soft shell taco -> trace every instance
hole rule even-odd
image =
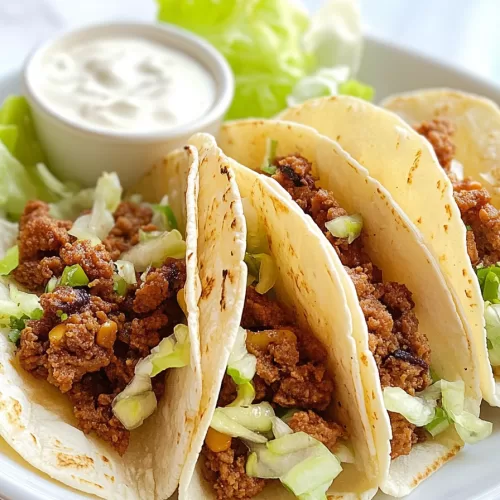
[[[138,185],[136,198],[121,202],[121,187],[116,174],[104,174],[91,194],[90,209],[72,221],[63,216],[74,203],[68,199],[55,206],[32,200],[25,208],[18,226],[2,220],[2,241],[0,323],[0,435],[31,465],[73,488],[105,498],[166,498],[176,490],[191,438],[201,395],[201,381],[198,324],[196,268],[196,224],[198,169],[197,151],[192,147],[171,154]]]
[[[443,89],[439,90],[428,90],[389,98],[383,105],[398,114],[420,134],[427,139],[435,152],[437,161],[428,161],[422,166],[434,173],[440,167],[448,177],[453,187],[453,195],[448,189],[442,197],[433,197],[432,202],[440,205],[457,203],[461,218],[455,217],[452,222],[456,231],[466,232],[466,236],[452,243],[461,249],[462,260],[457,262],[471,283],[470,288],[476,301],[473,308],[462,298],[464,308],[468,314],[467,318],[473,327],[474,338],[483,368],[483,389],[485,400],[500,407],[500,342],[499,299],[500,253],[499,170],[498,160],[500,153],[500,110],[496,104],[478,96]],[[446,231],[442,230],[435,237],[443,240],[450,239]],[[455,275],[450,275],[450,284],[454,287],[460,285]]]
[[[377,451],[365,405],[351,320],[343,288],[337,277],[324,278],[336,272],[321,244],[322,235],[282,193],[275,192],[256,174],[224,156],[210,136],[199,134],[190,140],[200,151],[199,237],[199,266],[202,291],[199,305],[203,382],[201,417],[179,487],[179,499],[220,498],[299,498],[322,499],[327,489],[338,498],[371,498],[376,491],[379,477],[376,455]]]
[[[220,138],[221,149],[261,175],[265,183],[276,192],[282,192],[307,214],[307,220],[314,223],[321,236],[321,245],[328,253],[343,284],[351,313],[358,358],[362,368],[365,399],[376,444],[381,489],[397,496],[407,494],[424,479],[459,451],[465,441],[472,442],[491,433],[491,425],[478,419],[480,398],[478,374],[463,326],[439,268],[411,223],[382,186],[368,175],[367,171],[335,143],[308,127],[280,121],[243,121],[224,125]]]
[[[493,221],[488,213],[498,204],[498,189],[496,185],[496,160],[499,154],[500,114],[496,105],[485,99],[448,90],[426,90],[388,99],[383,105],[400,116],[361,100],[345,97],[314,100],[286,111],[282,117],[314,127],[322,134],[336,140],[354,157],[367,168],[370,174],[384,185],[416,226],[443,271],[476,356],[480,372],[482,396],[492,405],[500,406],[500,383],[495,380],[492,369],[499,360],[494,340],[487,341],[485,330],[485,303],[474,267],[482,264],[486,267],[496,263],[494,247],[495,231]],[[496,316],[492,314],[487,317],[489,337],[496,339]],[[472,178],[474,183],[461,182],[460,178]],[[474,224],[469,224],[468,219],[475,217]],[[471,197],[471,206],[464,198]],[[483,192],[479,183],[489,192]],[[484,214],[482,219],[477,217],[480,213]],[[487,271],[479,273],[485,277]]]

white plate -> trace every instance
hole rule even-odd
[[[359,78],[375,86],[377,93],[377,101],[393,93],[426,87],[447,86],[484,95],[500,103],[500,90],[493,85],[468,73],[446,66],[430,59],[375,39],[367,37],[364,58]],[[488,439],[474,446],[468,446],[455,458],[424,483],[411,495],[406,498],[409,500],[432,500],[436,499],[457,500],[491,500],[500,498],[500,466],[496,460],[500,458],[500,409],[490,408],[487,404],[483,404],[482,417],[494,423],[493,435]],[[9,500],[81,500],[88,497],[61,486],[47,477],[40,475],[11,451],[4,442],[0,441],[0,497]],[[7,95],[21,92],[19,73],[0,77],[0,103]],[[379,493],[377,500],[392,498]]]

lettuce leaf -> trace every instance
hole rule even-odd
[[[12,154],[22,165],[29,167],[33,167],[38,163],[46,163],[46,157],[38,140],[32,118],[31,111],[27,102],[23,96],[9,96],[4,102],[0,110],[0,126],[16,130],[15,140],[10,139],[5,143]],[[0,131],[0,140],[2,135]]]
[[[55,202],[64,198],[72,199],[78,189],[76,185],[60,182],[49,170],[46,166],[46,158],[41,145],[37,137],[29,105],[23,96],[9,96],[0,108],[0,184],[2,188],[0,192],[0,213],[12,220],[17,220],[22,212],[27,201],[31,199],[38,199],[49,202]]]
[[[291,103],[296,104],[310,98],[341,93],[367,98],[373,94],[369,87],[360,87],[353,79],[359,67],[362,50],[361,18],[358,0],[326,0],[317,12],[310,18],[299,2],[291,0],[191,0],[185,3],[174,0],[158,0],[158,20],[180,26],[197,34],[211,42],[226,58],[234,73],[236,86],[233,102],[226,118],[231,119],[250,117],[271,117],[278,113]],[[348,70],[340,81],[317,74],[322,69],[333,70],[344,66]],[[338,84],[349,83],[339,91]]]
[[[310,71],[312,64],[311,56],[302,48],[302,41],[309,25],[309,19],[306,11],[298,5],[287,0],[192,0],[188,2],[180,2],[176,0],[157,0],[159,8],[158,15],[159,20],[180,26],[197,34],[211,42],[226,58],[234,73],[236,86],[234,100],[226,118],[233,119],[251,116],[271,117],[286,107],[286,97],[291,91],[296,82]]]

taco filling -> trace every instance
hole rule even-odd
[[[219,499],[250,498],[257,495],[271,481],[280,480],[296,497],[324,498],[326,491],[342,469],[339,458],[346,462],[355,461],[346,442],[348,432],[332,418],[332,406],[337,403],[334,396],[334,383],[326,367],[327,357],[326,349],[310,332],[295,322],[294,313],[274,298],[273,288],[277,273],[271,256],[266,253],[246,254],[245,260],[248,267],[249,280],[238,338],[232,351],[219,395],[218,403],[203,449],[205,477],[212,485]],[[243,199],[248,226],[256,222],[256,214]],[[247,252],[250,250],[253,231],[249,228]]]
[[[177,294],[182,292],[186,278],[185,245],[179,232],[175,230],[168,231],[155,207],[129,201],[121,201],[121,187],[115,174],[104,174],[96,187],[93,207],[73,222],[51,217],[49,204],[34,200],[26,205],[20,221],[17,245],[10,250],[2,262],[7,262],[9,277],[4,284],[9,287],[9,300],[1,300],[0,321],[11,326],[9,338],[17,347],[17,358],[22,368],[35,377],[47,381],[68,397],[79,428],[86,433],[94,433],[123,455],[127,449],[131,430],[139,426],[154,410],[165,389],[163,370],[173,366],[185,366],[189,361],[189,350],[184,315],[177,301]]]
[[[455,145],[452,138],[456,129],[450,120],[441,118],[419,124],[414,127],[416,131],[425,137],[433,147],[441,167],[445,170],[453,185],[454,197],[467,230],[467,251],[472,264],[475,267],[485,302],[485,313],[488,349],[490,361],[496,375],[500,375],[500,296],[498,291],[500,283],[500,211],[490,203],[491,199],[490,195],[481,183],[470,178],[464,178],[462,165],[455,158]]]
[[[391,454],[392,459],[409,454],[413,446],[443,432],[452,422],[464,440],[471,442],[477,438],[477,429],[459,429],[463,417],[464,381],[448,382],[441,380],[433,383],[430,371],[431,351],[427,337],[419,328],[411,293],[403,283],[383,281],[382,271],[374,265],[365,249],[362,217],[358,214],[348,214],[337,202],[332,192],[317,186],[311,172],[312,164],[299,155],[273,158],[261,169],[283,186],[306,214],[310,216],[323,232],[334,248],[354,284],[369,332],[369,346],[377,365],[392,429]],[[477,422],[483,422],[468,413],[467,419]],[[458,405],[453,407],[449,394]],[[484,432],[488,431],[486,422]]]
[[[402,284],[383,281],[381,272],[371,261],[364,248],[362,233],[362,219],[358,216],[350,216],[338,203],[331,192],[317,187],[311,173],[311,164],[303,157],[292,155],[281,158],[276,158],[273,163],[276,172],[271,176],[284,187],[305,213],[311,216],[333,246],[354,283],[360,304],[366,320],[369,332],[369,346],[377,363],[382,387],[399,387],[412,396],[428,387],[432,382],[429,370],[430,360],[430,349],[426,335],[418,331],[418,320],[415,315],[411,292]],[[425,431],[411,423],[398,413],[389,412],[392,430],[391,453],[392,458],[409,454],[413,445],[426,439]]]

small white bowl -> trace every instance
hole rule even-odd
[[[46,42],[31,55],[25,64],[23,82],[25,94],[31,106],[37,133],[47,154],[51,169],[60,179],[76,181],[85,186],[92,186],[103,171],[117,171],[124,187],[129,187],[171,150],[183,146],[191,135],[200,131],[217,134],[224,116],[232,100],[234,89],[234,81],[231,69],[222,55],[212,46],[200,38],[186,31],[167,24],[135,23],[112,23],[86,27],[59,36]],[[202,64],[214,78],[216,89],[214,103],[208,112],[193,122],[163,131],[145,132],[105,130],[65,117],[41,98],[36,85],[36,77],[43,68],[44,58],[60,46],[90,39],[111,36],[134,36],[157,42],[186,53]]]

